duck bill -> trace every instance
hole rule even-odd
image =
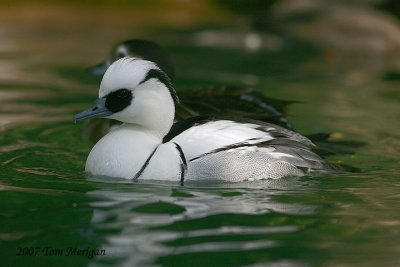
[[[105,106],[106,99],[104,96],[103,98],[99,98],[96,102],[94,106],[74,116],[74,121],[76,122],[81,121],[87,119],[93,118],[106,117],[112,115],[112,112],[106,108],[108,107]]]
[[[97,65],[91,66],[87,68],[86,67],[86,71],[93,75],[98,76],[99,76],[103,75],[106,71],[108,67],[108,64],[106,62],[102,62],[98,64]]]

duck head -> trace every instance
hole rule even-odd
[[[87,68],[88,72],[94,75],[103,75],[109,66],[115,61],[119,59],[127,56],[139,58],[151,61],[156,63],[168,76],[172,80],[174,80],[174,68],[172,63],[168,54],[162,47],[155,43],[151,41],[139,39],[132,39],[119,43],[112,48],[109,54],[106,59],[102,62],[94,66]]]
[[[111,64],[104,75],[100,86],[98,98],[94,106],[74,116],[75,121],[79,121],[91,118],[105,118],[114,119],[127,124],[132,124],[144,128],[144,130],[152,131],[156,135],[161,137],[165,136],[171,127],[173,122],[175,110],[175,106],[179,101],[169,77],[153,62],[133,57],[124,57]]]

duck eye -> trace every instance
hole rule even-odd
[[[105,107],[114,113],[121,111],[125,108],[130,105],[133,98],[132,91],[131,91],[127,89],[120,89],[110,93],[106,96]]]
[[[129,95],[129,91],[126,89],[121,89],[117,91],[117,96],[120,98],[125,98]]]

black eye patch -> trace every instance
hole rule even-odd
[[[126,107],[130,105],[133,97],[131,91],[126,89],[120,89],[113,92],[109,93],[106,97],[105,105],[107,109],[114,113],[119,112],[126,108]]]

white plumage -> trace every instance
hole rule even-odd
[[[312,142],[299,134],[275,125],[256,121],[239,122],[231,119],[218,120],[213,118],[194,118],[173,125],[176,97],[175,92],[168,78],[153,62],[127,57],[114,62],[104,75],[99,92],[99,98],[95,106],[77,115],[74,119],[79,120],[95,117],[104,117],[116,119],[123,123],[100,140],[93,148],[88,157],[86,164],[86,171],[94,174],[136,179],[176,180],[175,181],[212,179],[236,182],[240,181],[303,175],[312,170],[325,170],[330,167],[317,155],[311,151]]]

